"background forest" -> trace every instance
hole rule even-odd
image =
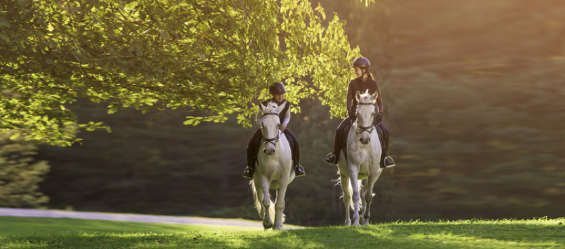
[[[565,168],[565,107],[562,102],[565,97],[565,6],[554,0],[533,2],[524,0],[477,1],[415,0],[378,1],[368,6],[357,0],[319,0],[328,15],[334,11],[347,22],[346,29],[350,44],[360,47],[361,51],[373,64],[372,72],[379,77],[385,103],[385,122],[392,132],[392,155],[399,166],[385,171],[376,185],[376,205],[372,206],[373,221],[435,219],[563,217],[565,201]],[[226,123],[203,123],[195,127],[183,125],[184,111],[172,111],[154,120],[154,113],[141,114],[136,111],[124,110],[108,116],[105,106],[87,101],[80,101],[67,107],[77,114],[80,122],[102,122],[112,128],[112,134],[105,131],[81,132],[82,143],[68,147],[40,146],[35,160],[43,164],[40,173],[45,171],[44,160],[51,166],[38,190],[51,199],[44,206],[61,209],[203,216],[257,218],[247,180],[240,177],[245,165],[245,148],[256,126],[245,130],[231,115]],[[298,133],[302,146],[302,164],[309,175],[295,180],[289,187],[285,211],[288,223],[304,225],[341,224],[343,217],[343,204],[339,197],[341,190],[332,181],[337,169],[322,162],[323,156],[330,151],[334,131],[340,120],[330,118],[329,110],[314,99],[299,103],[302,113],[292,115],[289,128]]]

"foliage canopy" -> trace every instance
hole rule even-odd
[[[34,161],[32,157],[36,154],[37,147],[34,142],[24,142],[21,138],[16,141],[10,141],[9,134],[0,134],[0,207],[36,207],[49,201],[48,197],[37,191],[39,182],[43,181],[43,176],[48,172],[50,167],[46,161]]]
[[[186,116],[185,124],[195,125],[202,121],[223,122],[226,118],[224,114],[238,112],[238,123],[249,126],[256,100],[266,97],[266,87],[273,82],[284,80],[287,84],[288,97],[293,103],[305,98],[321,97],[323,103],[331,107],[332,116],[340,116],[345,113],[342,92],[351,75],[346,66],[359,52],[359,48],[351,49],[343,28],[345,24],[335,15],[327,26],[321,25],[326,16],[321,6],[313,9],[307,0],[264,1],[260,0],[227,0],[151,1],[147,0],[117,1],[90,0],[64,1],[53,0],[41,1],[22,0],[3,2],[0,6],[0,78],[0,128],[5,131],[16,130],[27,138],[60,145],[69,145],[76,140],[77,118],[65,105],[85,96],[92,101],[109,103],[107,112],[112,113],[123,107],[132,107],[143,111],[187,108],[209,111],[209,117]],[[100,122],[79,125],[90,130],[104,127]],[[310,77],[314,87],[309,87],[305,77]]]

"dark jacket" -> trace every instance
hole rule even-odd
[[[377,105],[381,114],[383,111],[383,106],[382,97],[378,83],[370,77],[365,81],[367,82],[362,82],[362,78],[360,77],[350,81],[348,88],[346,105],[348,112],[350,116],[356,112],[358,102],[355,96],[358,90],[362,95],[368,90],[369,94],[373,95],[376,91],[378,94],[377,101]]]

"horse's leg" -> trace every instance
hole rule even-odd
[[[361,204],[360,213],[360,224],[364,224],[365,222],[365,215],[364,215],[367,210],[367,206],[366,195],[365,195],[367,184],[360,186],[361,190],[360,191]]]
[[[349,166],[350,174],[350,178],[351,184],[353,191],[352,198],[354,209],[353,220],[354,218],[353,225],[354,226],[360,226],[359,221],[359,207],[360,195],[359,190],[358,175],[358,171],[357,167],[350,164]]]
[[[350,186],[349,181],[349,177],[346,176],[342,174],[340,174],[340,182],[343,194],[343,200],[345,207],[345,225],[350,226],[351,224],[350,213],[351,203]]]
[[[263,197],[262,204],[264,210],[263,225],[265,229],[269,229],[272,228],[272,221],[270,212],[271,206],[271,200],[269,194],[270,181],[264,176],[263,176],[261,180],[261,188],[263,193]]]
[[[364,194],[366,201],[363,208],[364,209],[367,211],[361,214],[364,216],[364,220],[363,225],[369,225],[370,213],[370,207],[372,202],[373,196],[373,192],[372,192],[374,185],[378,179],[378,175],[376,176],[369,176],[369,177],[366,184],[365,183],[366,191],[362,194]]]
[[[283,212],[285,208],[285,196],[288,185],[288,181],[281,180],[280,187],[277,191],[277,196],[275,206],[275,223],[273,229],[276,230],[280,230],[282,229],[283,219]]]

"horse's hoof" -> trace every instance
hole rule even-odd
[[[267,230],[272,228],[272,225],[266,226],[264,224],[264,229]]]
[[[358,227],[362,226],[358,223],[351,225],[354,227]]]

